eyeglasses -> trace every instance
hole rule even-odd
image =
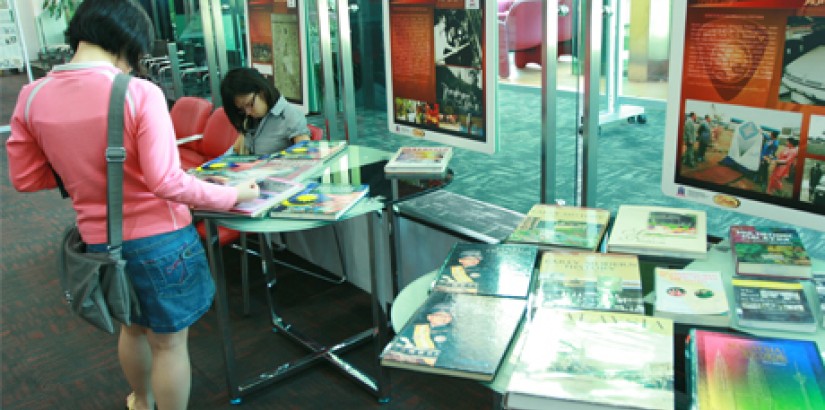
[[[252,97],[248,103],[242,105],[241,107],[237,107],[239,113],[243,114],[245,115],[248,111],[253,109],[256,101],[257,95],[257,93],[253,93]]]

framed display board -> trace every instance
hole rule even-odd
[[[22,69],[24,66],[24,56],[20,37],[17,24],[10,0],[0,0],[0,70],[9,69]]]
[[[384,28],[386,49],[388,126],[392,133],[435,141],[450,145],[493,154],[497,149],[497,131],[495,117],[497,45],[497,3],[490,0],[384,0]]]
[[[825,231],[825,125],[825,8],[825,2],[805,0],[676,0],[673,7],[671,39],[670,82],[662,177],[663,192],[668,195],[818,230]]]
[[[305,20],[305,0],[248,0],[247,4],[249,53],[249,59],[251,66],[273,81],[276,87],[287,100],[303,109],[304,113],[309,112],[309,100],[308,69]]]

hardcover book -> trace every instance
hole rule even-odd
[[[368,185],[360,185],[311,182],[306,184],[306,187],[293,195],[283,200],[270,210],[270,217],[277,218],[306,219],[331,220],[337,220],[367,194],[369,189]]]
[[[693,259],[704,259],[707,255],[707,243],[706,212],[699,210],[651,206],[621,205],[618,210],[613,227],[610,233],[607,246],[609,252],[616,252],[672,258]]]
[[[644,305],[638,259],[635,255],[609,254],[582,252],[578,253],[558,252],[544,252],[540,261],[536,300],[543,307],[561,307],[582,309],[619,311],[635,313],[644,313]]]
[[[692,329],[687,346],[688,387],[693,403],[692,408],[698,410],[756,410],[760,409],[793,410],[805,409],[809,410],[825,408],[825,373],[821,356],[816,343],[811,341],[776,339]]]
[[[525,311],[527,300],[512,298],[505,298],[457,293],[433,292],[385,348],[381,356],[381,364],[385,366],[485,381],[493,380]]]
[[[728,312],[729,306],[721,276],[721,271],[701,271],[674,269],[655,267],[655,291],[656,299],[655,306],[657,311],[680,314],[705,315],[720,315]]]
[[[453,247],[449,255],[440,269],[433,286],[434,291],[526,298],[529,290],[538,252],[536,246],[507,244],[456,243]]]
[[[511,234],[507,240],[509,242],[533,244],[545,247],[556,248],[569,248],[595,251],[601,243],[608,225],[610,214],[607,210],[595,208],[574,207],[543,204],[535,204],[530,210],[524,219]]]
[[[821,273],[813,273],[813,280],[817,293],[819,301],[821,312],[825,313],[825,273],[819,274]]]
[[[804,332],[814,332],[818,329],[812,306],[807,297],[801,283],[797,281],[774,281],[754,279],[740,279],[734,278],[732,282],[735,302],[736,317],[739,325],[745,327]]]
[[[290,197],[304,188],[304,184],[295,181],[271,177],[265,177],[257,181],[260,191],[258,198],[251,200],[238,203],[230,209],[225,211],[219,210],[194,209],[200,215],[231,216],[258,217],[265,215],[265,213],[285,199]]]
[[[770,276],[780,278],[811,279],[811,260],[796,230],[792,228],[760,226],[737,225],[730,227],[730,240],[736,271],[740,275]]]
[[[452,147],[441,146],[421,147],[417,147],[405,146],[398,149],[385,166],[385,173],[390,174],[439,174],[445,172],[453,153]]]
[[[347,141],[335,141],[313,140],[299,142],[283,150],[274,153],[270,155],[272,158],[293,159],[307,159],[326,160],[344,149],[347,145]]]
[[[323,163],[319,160],[297,160],[267,159],[256,156],[227,155],[215,159],[190,170],[188,172],[200,179],[221,184],[234,184],[245,181],[270,177],[293,180],[299,180],[313,171]]]
[[[510,409],[526,410],[563,409],[674,409],[674,389],[673,322],[668,319],[616,312],[539,308],[526,327],[527,334],[505,394],[505,408]]]

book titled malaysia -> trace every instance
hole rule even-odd
[[[510,244],[457,243],[453,247],[436,277],[433,287],[434,291],[465,293],[506,297],[515,297],[526,298],[529,290],[537,257],[538,250],[535,246]]]
[[[384,170],[387,175],[398,174],[440,174],[445,172],[453,153],[452,147],[444,146],[415,147],[411,146],[405,146],[399,148],[386,164]]]
[[[669,319],[617,312],[539,308],[533,318],[526,326],[526,335],[514,369],[505,393],[505,408],[519,410],[570,409],[582,410],[623,409],[646,409],[669,410],[674,408],[673,322]]]
[[[356,185],[351,184],[308,182],[304,188],[293,195],[283,200],[270,210],[269,216],[275,218],[330,220],[337,220],[366,196],[369,190],[369,186],[364,184]]]
[[[737,322],[742,327],[801,332],[815,332],[817,328],[817,323],[812,305],[807,296],[801,281],[775,281],[759,279],[744,279],[734,278],[732,282]]]
[[[540,306],[598,310],[605,310],[635,313],[644,313],[644,304],[639,263],[635,255],[593,253],[588,252],[543,252],[541,259],[535,300]]]
[[[610,215],[608,210],[595,208],[575,207],[544,204],[535,204],[508,238],[507,242],[532,244],[548,248],[557,248],[580,249],[595,251],[601,243],[608,225]]]
[[[347,141],[306,140],[297,143],[280,151],[277,151],[269,156],[273,158],[292,159],[308,159],[325,160],[330,158],[343,150],[347,145]]]
[[[692,401],[692,410],[759,410],[764,409],[787,410],[809,410],[825,408],[825,371],[820,353],[815,342],[809,341],[759,337],[747,335],[691,329],[686,350],[687,358],[688,388]]]
[[[737,275],[766,276],[780,278],[811,279],[811,260],[798,233],[795,228],[743,225],[730,226],[730,242]]]
[[[260,217],[284,200],[295,194],[304,188],[303,184],[296,181],[270,177],[266,177],[257,180],[260,192],[258,197],[251,200],[238,203],[230,209],[225,211],[201,209],[194,209],[199,215],[208,216],[227,216]]]
[[[655,267],[655,294],[656,298],[655,305],[657,312],[663,312],[687,315],[721,315],[728,312],[729,306],[721,276],[721,271],[702,271],[682,269],[674,269],[662,267]]]
[[[524,314],[527,302],[523,299],[486,296],[461,293],[433,292],[384,349],[381,355],[381,364],[384,366],[484,381],[489,381],[493,379],[502,361],[517,328]]]
[[[608,251],[669,258],[688,259],[705,259],[707,255],[707,224],[705,211],[680,208],[632,205],[620,205],[607,244]]]

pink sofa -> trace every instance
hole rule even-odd
[[[541,64],[542,20],[542,0],[499,0],[498,4],[499,10],[499,24],[505,26],[500,31],[500,47],[501,51],[506,43],[506,49],[514,52],[515,63],[518,68],[524,68],[529,62]],[[572,12],[558,17],[558,37],[559,54],[571,54],[570,43],[572,39]],[[509,66],[506,70],[502,70],[500,59],[500,75],[504,77],[509,76]],[[569,9],[571,0],[559,0],[559,6],[566,5]]]

